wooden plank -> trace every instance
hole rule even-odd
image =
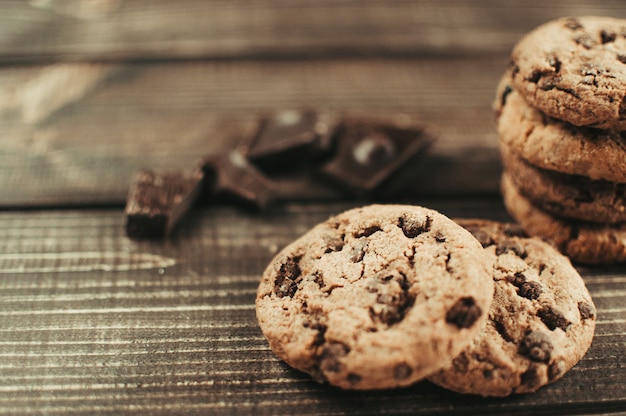
[[[281,56],[405,55],[410,54],[505,53],[522,34],[547,20],[567,15],[595,15],[626,16],[626,5],[618,0],[554,2],[531,0],[525,2],[485,0],[469,4],[462,0],[421,0],[417,1],[347,0],[326,1],[302,0],[217,0],[151,1],[149,6],[142,2],[118,0],[103,0],[95,2],[86,0],[4,0],[0,17],[0,61],[9,62],[53,60],[82,60],[166,58],[227,58]]]
[[[623,268],[580,268],[598,308],[598,325],[593,345],[583,360],[563,378],[533,394],[501,399],[484,399],[450,393],[423,381],[407,389],[376,392],[345,392],[314,383],[277,360],[261,334],[254,315],[254,297],[260,274],[276,251],[323,219],[359,203],[289,205],[261,214],[244,213],[228,207],[194,211],[171,240],[160,242],[135,242],[124,237],[122,210],[0,212],[0,345],[0,414],[79,414],[92,415],[119,414],[301,414],[306,415],[339,414],[369,415],[396,414],[603,414],[626,409],[626,369],[620,362],[626,350],[626,279]],[[508,218],[499,198],[447,199],[415,199],[452,217]]]
[[[77,64],[8,68],[0,68],[0,185],[3,191],[0,197],[0,206],[91,204],[123,204],[131,175],[139,168],[181,168],[192,166],[201,155],[228,151],[253,128],[256,115],[266,111],[310,107],[318,110],[376,115],[406,113],[430,128],[438,140],[423,163],[407,174],[412,192],[430,194],[497,193],[499,169],[494,120],[491,108],[497,82],[506,65],[506,57],[480,58],[295,60],[193,62],[113,65]]]

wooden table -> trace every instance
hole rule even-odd
[[[0,17],[0,351],[0,415],[233,414],[371,415],[377,414],[603,414],[626,410],[626,273],[623,266],[579,268],[598,307],[597,337],[585,358],[562,379],[534,394],[492,400],[451,393],[425,382],[394,391],[346,392],[315,383],[275,358],[259,330],[254,313],[255,292],[261,272],[277,250],[332,214],[370,202],[323,194],[308,200],[288,201],[263,212],[248,212],[229,204],[197,206],[172,237],[162,241],[135,241],[125,237],[123,209],[131,176],[139,167],[181,169],[195,163],[199,155],[225,153],[250,131],[259,112],[303,107],[377,115],[408,113],[433,130],[438,140],[415,169],[403,201],[435,208],[452,217],[475,217],[509,220],[498,191],[500,167],[491,102],[513,44],[526,32],[546,20],[567,15],[597,14],[626,17],[626,4],[618,0],[554,2],[429,0],[384,2],[375,0],[152,1],[2,1]]]

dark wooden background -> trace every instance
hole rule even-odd
[[[254,296],[260,273],[277,250],[328,216],[369,201],[332,198],[282,204],[266,212],[254,213],[223,204],[197,207],[170,240],[134,241],[125,237],[123,209],[130,179],[139,167],[179,169],[193,165],[199,156],[227,151],[252,128],[256,114],[269,110],[303,108],[373,114],[408,113],[435,132],[438,141],[415,169],[404,198],[454,217],[478,217],[508,220],[498,192],[500,165],[491,103],[514,42],[538,24],[565,15],[605,15],[626,18],[626,4],[621,0],[550,2],[535,0],[523,2],[487,0],[472,1],[292,0],[139,1],[131,0],[0,0],[0,415],[235,414],[365,415],[370,414],[604,414],[626,410],[626,271],[624,267],[580,268],[599,310],[596,337],[587,357],[561,380],[534,394],[500,399],[486,399],[449,393],[424,381],[406,389],[369,393],[345,392],[317,384],[278,361],[269,350],[254,317]]]

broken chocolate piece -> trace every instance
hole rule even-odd
[[[412,125],[404,125],[390,121],[383,121],[350,119],[345,121],[337,128],[335,137],[336,147],[336,153],[321,169],[322,173],[344,187],[360,193],[373,191],[403,166],[419,154],[432,143],[433,139],[425,133],[423,128]]]
[[[228,201],[234,201],[253,208],[262,209],[273,203],[276,197],[274,183],[248,162],[242,154],[235,150],[226,155],[210,156],[202,160],[201,167],[205,177],[204,185],[205,194],[217,199],[222,198]]]
[[[173,229],[187,212],[200,193],[203,175],[198,169],[191,172],[179,172],[175,171],[158,173],[148,170],[141,170],[135,177],[130,189],[125,210],[126,220],[125,228],[128,236],[132,238],[160,238],[169,236]]]
[[[243,143],[245,156],[254,164],[266,171],[282,169],[289,165],[298,165],[304,162],[316,159],[330,151],[332,135],[335,125],[334,117],[328,114],[319,114],[312,110],[297,111],[293,110],[284,110],[264,117],[259,124],[259,128],[257,132],[248,143]]]

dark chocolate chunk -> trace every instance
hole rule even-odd
[[[587,302],[582,301],[578,303],[578,309],[582,320],[591,319],[595,319],[596,314],[596,310],[594,306],[591,304]]]
[[[516,272],[511,276],[507,276],[507,281],[508,281],[515,286],[519,288],[520,287],[526,282],[526,277],[523,272]]]
[[[571,323],[562,315],[557,311],[552,308],[546,306],[539,310],[537,313],[540,318],[545,325],[551,330],[555,330],[558,328],[562,329],[563,331],[567,331]]]
[[[342,343],[338,342],[327,342],[324,346],[320,355],[320,369],[325,372],[338,372],[342,370],[343,365],[340,361],[340,358],[346,356],[350,352],[350,348],[346,345]]]
[[[350,373],[347,375],[347,379],[350,384],[355,385],[361,382],[362,378],[363,377],[358,374],[354,373]]]
[[[398,225],[402,230],[405,236],[409,238],[414,238],[421,234],[430,230],[432,223],[432,217],[426,216],[424,220],[420,221],[412,217],[403,216],[398,219]]]
[[[446,314],[446,322],[447,322],[456,326],[460,329],[465,328],[470,328],[482,314],[482,310],[476,303],[474,297],[464,297],[459,299]]]
[[[602,44],[610,43],[615,41],[618,35],[614,32],[608,32],[604,30],[602,30],[600,34]]]
[[[532,364],[521,376],[521,384],[531,390],[534,390],[542,384],[540,377],[539,366],[538,364]]]
[[[370,236],[376,232],[382,231],[382,229],[377,225],[372,225],[356,233],[355,236],[356,238],[366,237]]]
[[[274,292],[277,296],[282,297],[288,296],[293,297],[297,289],[297,285],[301,272],[298,262],[300,258],[288,258],[281,266],[275,280]]]
[[[327,177],[332,179],[338,184],[357,193],[372,192],[408,162],[424,151],[433,140],[422,128],[414,126],[402,126],[389,121],[359,120],[345,120],[338,128],[335,135],[336,153],[321,169],[322,173]]]
[[[411,376],[412,372],[413,372],[412,368],[408,365],[404,363],[400,364],[399,364],[394,367],[394,379],[399,381],[404,380]]]
[[[548,376],[550,381],[553,381],[564,374],[566,369],[565,362],[562,360],[555,360],[554,363],[550,364],[548,370]]]
[[[508,240],[503,240],[498,243],[496,249],[496,255],[500,255],[504,254],[508,252],[512,252],[521,258],[526,258],[526,253],[525,249],[522,244],[515,240],[511,239],[506,239]]]
[[[390,326],[403,320],[406,314],[407,310],[413,306],[415,301],[415,296],[409,292],[410,285],[405,275],[393,275],[385,276],[379,279],[380,284],[373,286],[377,291],[376,305],[370,309],[370,315],[373,321],[380,322],[388,326]]]
[[[201,164],[205,177],[205,193],[215,198],[220,198],[254,208],[261,209],[266,207],[276,200],[276,185],[247,161],[239,151],[233,151],[227,155],[212,156],[204,159]]]
[[[356,242],[352,248],[350,255],[350,262],[356,263],[362,261],[364,257],[366,249],[368,245],[368,241],[365,237],[360,237]]]
[[[531,331],[524,338],[520,346],[520,353],[523,355],[528,357],[532,360],[538,362],[549,362],[553,351],[554,347],[549,337],[541,331]]]
[[[334,116],[327,114],[319,114],[312,110],[286,110],[267,115],[260,121],[258,130],[248,143],[244,143],[246,148],[245,155],[251,162],[266,171],[281,169],[302,163],[312,159],[316,159],[328,153],[331,149],[333,133],[336,125]]]
[[[533,281],[527,281],[520,285],[519,288],[518,295],[522,297],[526,298],[530,300],[535,300],[540,296],[543,291],[541,284]]]
[[[141,170],[135,177],[130,189],[125,210],[126,220],[125,229],[128,236],[132,238],[160,238],[168,236],[194,203],[201,191],[203,175],[199,169],[189,172],[162,172],[158,173],[148,170]]]

